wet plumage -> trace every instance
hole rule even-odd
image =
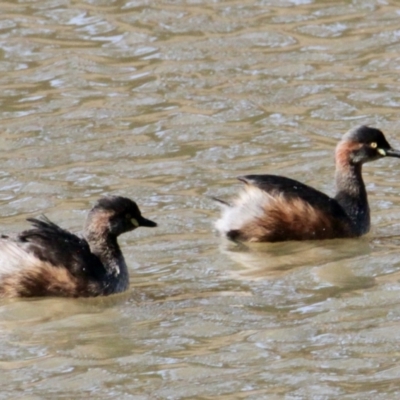
[[[336,183],[336,195],[332,198],[314,188],[292,179],[275,175],[249,175],[237,178],[245,184],[244,190],[233,200],[232,204],[219,200],[223,207],[222,216],[216,223],[217,230],[228,238],[235,241],[268,242],[356,237],[367,233],[370,228],[370,214],[366,191],[362,176],[362,164],[387,156],[400,158],[400,152],[392,149],[381,131],[365,126],[361,126],[345,134],[337,146],[335,155],[336,167],[335,179]]]
[[[4,235],[0,236],[0,297],[64,296],[69,297],[86,297],[111,294],[127,290],[129,283],[129,277],[124,258],[117,241],[117,237],[121,234],[135,229],[140,226],[153,227],[157,224],[141,216],[138,206],[132,200],[117,196],[108,196],[99,200],[89,213],[84,228],[84,238],[79,237],[58,226],[45,217],[40,219],[32,218],[27,220],[32,224],[31,228],[13,236]]]

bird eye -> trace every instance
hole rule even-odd
[[[370,147],[375,149],[376,147],[377,149],[377,143],[376,142],[372,142],[371,144],[370,142]]]
[[[127,219],[131,219],[131,213],[130,215],[129,213],[125,215],[126,220]]]

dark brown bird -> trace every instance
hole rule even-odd
[[[155,227],[156,223],[143,217],[136,203],[127,198],[116,196],[110,196],[99,199],[88,215],[84,228],[84,238],[79,237],[58,226],[45,217],[40,219],[28,218],[33,227],[14,236],[1,235],[0,240],[0,297],[24,297],[43,296],[88,297],[111,294],[126,291],[129,285],[129,274],[123,255],[117,241],[117,237],[122,234],[134,230],[140,226]]]
[[[366,190],[362,177],[362,164],[385,157],[400,157],[400,151],[392,149],[381,131],[367,126],[361,126],[346,133],[337,145],[335,158],[336,164],[336,195],[332,198],[313,188],[290,178],[273,175],[248,175],[237,178],[245,184],[245,188],[231,204],[215,198],[223,205],[222,217],[216,223],[217,229],[228,238],[235,241],[262,242],[269,242],[357,237],[367,233],[370,228],[370,213]]]

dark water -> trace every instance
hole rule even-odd
[[[396,1],[192,1],[20,1],[0,2],[0,191],[2,230],[14,232],[26,226],[25,218],[43,213],[65,227],[79,232],[87,210],[100,195],[111,193],[135,198],[147,216],[159,222],[158,230],[139,230],[121,238],[133,281],[128,293],[104,299],[75,300],[61,299],[9,300],[0,302],[0,399],[237,399],[394,399],[400,395],[400,236],[399,160],[383,160],[366,166],[364,173],[373,215],[373,232],[359,240],[278,244],[237,248],[221,241],[212,229],[219,210],[207,196],[230,197],[239,187],[234,177],[246,173],[276,173],[294,177],[332,194],[333,150],[340,135],[358,124],[371,124],[383,130],[394,147],[400,148],[399,124],[400,12]]]

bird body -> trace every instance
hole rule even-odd
[[[109,196],[100,199],[90,212],[85,225],[83,238],[63,229],[45,217],[40,219],[30,218],[32,228],[13,236],[4,234],[0,238],[0,297],[62,296],[67,297],[89,297],[117,293],[127,290],[129,283],[129,277],[127,267],[121,250],[116,239],[121,234],[135,229],[139,226],[155,227],[155,223],[142,217],[139,209],[135,203],[129,199],[117,196]]]
[[[351,222],[349,218],[337,201],[311,187],[294,180],[285,177],[273,175],[249,175],[238,178],[245,183],[245,188],[234,201],[231,207],[225,207],[222,218],[216,224],[217,229],[222,232],[226,232],[227,237],[232,240],[245,241],[274,242],[290,240],[301,240],[326,239],[333,236],[352,237]]]
[[[392,149],[381,131],[365,126],[361,126],[345,134],[336,149],[336,195],[331,197],[307,185],[292,179],[275,175],[248,175],[237,178],[246,184],[244,189],[231,204],[221,201],[223,209],[221,218],[216,222],[216,228],[222,234],[233,241],[269,242],[357,237],[367,233],[370,229],[370,213],[366,190],[362,177],[362,164],[387,156],[400,158],[400,152]]]

